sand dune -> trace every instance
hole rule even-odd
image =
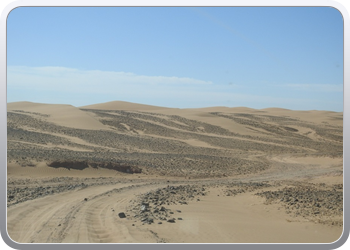
[[[53,104],[45,104],[26,102],[18,102],[14,103],[7,103],[7,111],[36,113],[43,119],[61,126],[84,129],[90,129],[94,130],[103,129],[107,129],[100,122],[88,114],[75,107],[71,105]]]
[[[132,111],[130,110],[144,111],[155,110],[170,109],[168,108],[163,107],[148,105],[140,104],[128,102],[120,101],[111,101],[113,102],[109,102],[98,104],[96,104],[84,106],[79,107],[79,108],[84,109],[91,109],[110,110],[127,110]]]
[[[9,236],[16,242],[109,243],[282,243],[329,243],[337,240],[342,233],[343,217],[343,114],[339,112],[319,111],[298,111],[275,108],[258,110],[242,107],[212,107],[193,109],[175,109],[117,101],[76,108],[70,105],[44,104],[25,102],[9,103],[7,107],[7,215],[7,227]]]
[[[244,113],[249,112],[247,113],[256,112],[261,112],[261,111],[256,109],[245,107],[229,107],[221,106],[217,106],[215,107],[211,107],[192,109],[186,109],[189,110],[195,110],[203,112],[222,112],[231,113],[229,112],[236,113]]]

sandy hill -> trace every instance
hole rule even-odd
[[[91,129],[93,130],[104,129],[104,125],[87,113],[82,111],[78,108],[71,105],[57,104],[47,104],[27,102],[16,102],[12,103],[7,103],[7,111],[10,111],[20,113],[25,113],[34,115],[38,115],[47,121],[54,123],[58,125],[67,127],[85,129]]]
[[[238,113],[255,112],[259,112],[259,110],[254,109],[246,107],[230,107],[220,106],[217,106],[213,107],[208,107],[192,109],[185,109],[188,110],[195,110],[203,112],[229,112],[227,113],[233,112]]]
[[[260,171],[262,164],[250,161],[253,155],[277,153],[282,154],[313,154],[329,156],[338,156],[342,154],[342,113],[319,111],[295,111],[280,109],[255,110],[250,108],[240,107],[235,108],[219,107],[196,109],[184,109],[166,108],[118,101],[86,106],[79,108],[69,105],[45,104],[22,102],[8,104],[8,157],[15,159],[19,153],[23,155],[24,159],[44,159],[48,161],[55,159],[68,158],[72,160],[89,159],[103,162],[107,159],[119,160],[123,158],[125,162],[152,166],[153,170],[167,168],[175,175],[186,175],[193,170],[196,175],[221,175],[226,173],[235,174],[237,162],[242,161],[243,153],[250,151],[247,163],[247,172]],[[209,170],[214,162],[217,164],[216,171]],[[35,150],[39,156],[29,156],[30,152]],[[71,150],[56,152],[56,147]],[[182,168],[175,169],[171,167],[175,163]],[[99,151],[99,155],[87,152]],[[201,162],[201,174],[197,162]],[[173,158],[173,162],[168,161],[169,156]]]
[[[159,110],[170,109],[168,108],[156,106],[135,103],[120,101],[112,101],[110,102],[96,104],[84,106],[79,107],[79,108],[84,109],[88,109],[107,110],[127,110],[132,111],[130,110],[138,111],[142,111]]]

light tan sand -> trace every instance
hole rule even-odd
[[[275,108],[257,110],[246,108],[211,107],[199,109],[175,109],[117,101],[76,108],[70,105],[43,104],[26,102],[9,103],[7,109],[15,114],[25,114],[65,128],[100,131],[111,131],[117,134],[131,136],[123,141],[115,140],[115,144],[95,143],[80,135],[46,131],[42,128],[30,127],[25,124],[15,124],[27,132],[40,132],[42,136],[51,135],[67,140],[73,144],[45,143],[14,135],[8,141],[11,150],[16,150],[17,145],[31,148],[33,152],[50,149],[54,152],[65,149],[74,152],[90,153],[99,156],[104,152],[131,154],[149,153],[153,159],[161,161],[161,172],[156,168],[144,168],[141,174],[129,174],[107,169],[90,167],[83,170],[47,167],[47,162],[32,160],[33,167],[25,166],[22,155],[7,162],[8,187],[12,190],[25,187],[35,190],[41,187],[63,185],[62,192],[40,196],[10,205],[7,210],[7,227],[9,236],[15,241],[43,243],[50,242],[109,243],[154,243],[158,242],[179,243],[330,243],[338,239],[342,232],[342,226],[318,223],[307,217],[296,217],[286,212],[280,203],[265,204],[265,199],[254,194],[263,190],[277,190],[287,185],[300,183],[314,185],[325,184],[331,190],[333,185],[343,185],[343,161],[341,153],[335,156],[327,154],[327,142],[342,145],[340,141],[316,131],[319,127],[326,131],[329,125],[341,137],[342,113],[323,111],[297,111]],[[166,205],[169,209],[182,211],[173,213],[177,223],[168,222],[144,224],[127,212],[139,195],[172,185],[202,185],[214,182],[208,195],[193,200],[187,205]],[[246,124],[232,118],[238,118],[251,122],[244,114],[260,118],[265,116],[277,118],[263,121],[277,128],[285,126],[298,130],[294,133],[307,141],[311,140],[326,145],[319,152],[313,148],[314,144],[289,144],[287,136],[279,137],[265,127],[260,127],[260,122]],[[226,184],[232,181],[271,183],[271,187],[255,191],[239,193],[235,196],[226,196],[224,192]],[[269,168],[242,174],[233,172],[236,167],[248,168],[250,163],[229,166],[217,164],[216,160],[236,157],[240,160],[253,160],[263,164],[268,163]],[[129,114],[134,120],[120,121],[121,127],[103,124],[103,119],[118,120],[118,113],[115,118],[102,118],[87,109],[112,111],[133,111]],[[204,150],[213,150],[221,157],[210,159],[210,165],[193,156],[212,152]],[[141,149],[138,144],[127,144],[134,138],[155,139]],[[171,146],[183,143],[177,148],[162,152],[157,143],[164,140]],[[223,128],[235,135],[221,134],[214,129],[209,131],[210,126]],[[281,146],[281,151],[271,152],[262,147]],[[230,148],[233,144],[246,146],[248,142],[252,147],[258,143],[259,147]],[[187,154],[178,161],[173,160],[173,154]],[[70,189],[67,187],[83,182],[89,185]],[[292,118],[290,122],[280,123],[279,117]],[[199,166],[177,165],[185,161],[189,164],[198,162]],[[207,176],[196,176],[196,171],[206,171]],[[231,144],[214,144],[228,139],[232,140]],[[118,212],[126,212],[128,218],[119,218]],[[139,118],[136,114],[147,115],[154,118]],[[188,123],[173,116],[197,122]],[[305,150],[292,154],[287,150]],[[145,123],[144,128],[138,128],[139,123]],[[215,112],[226,116],[216,116]],[[208,126],[207,132],[203,126]]]
[[[97,120],[88,114],[73,106],[69,105],[43,104],[38,103],[22,102],[17,102],[15,103],[7,103],[7,111],[13,111],[15,110],[38,113],[44,115],[48,115],[41,118],[51,122],[63,126],[74,128],[89,129],[95,130],[104,129],[108,129]]]
[[[159,237],[168,239],[172,242],[184,243],[188,242],[195,243],[301,243],[309,243],[318,242],[329,243],[335,241],[341,236],[342,228],[332,228],[322,225],[316,225],[313,223],[296,219],[288,216],[276,206],[272,205],[267,206],[263,204],[263,199],[254,195],[246,194],[235,197],[226,197],[215,188],[208,197],[201,199],[201,201],[189,206],[177,205],[172,208],[178,209],[182,212],[175,215],[184,219],[174,225],[169,225],[165,228],[160,225],[154,225],[154,231],[157,232]]]
[[[79,191],[73,191],[41,198],[12,206],[8,211],[8,229],[11,239],[20,242],[47,242],[86,243],[90,242],[99,243],[115,242],[120,243],[150,243],[160,241],[178,243],[316,243],[330,243],[335,241],[341,236],[342,228],[317,224],[286,215],[277,205],[264,206],[262,198],[249,194],[245,194],[235,197],[226,197],[217,189],[212,189],[210,195],[205,197],[199,202],[193,202],[189,205],[171,205],[172,209],[181,210],[181,213],[174,213],[175,218],[182,217],[175,223],[170,223],[142,225],[131,218],[122,219],[117,216],[118,212],[125,211],[129,200],[133,199],[136,194],[152,190],[163,185],[154,185],[142,184],[138,186],[125,183],[86,188]],[[123,186],[127,189],[118,192]],[[87,201],[82,200],[87,197]]]
[[[266,109],[261,109],[261,111],[265,111],[267,112],[271,115],[280,116],[289,116],[298,118],[309,122],[318,123],[325,123],[329,122],[333,124],[335,124],[339,126],[342,126],[343,122],[342,117],[342,113],[338,112],[328,111],[308,110],[310,111],[297,111],[285,109],[277,108],[268,108]]]
[[[144,111],[157,110],[170,109],[168,108],[167,108],[156,106],[140,104],[127,102],[121,101],[111,101],[113,102],[109,102],[98,104],[96,104],[84,106],[79,107],[79,108],[84,109],[91,109],[110,110],[127,110],[131,111],[133,110],[140,111]]]

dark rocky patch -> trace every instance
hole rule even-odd
[[[199,196],[205,196],[208,192],[203,185],[188,185],[168,186],[166,187],[157,189],[157,190],[140,195],[137,200],[133,201],[133,203],[128,209],[129,212],[132,213],[134,218],[138,219],[142,222],[146,223],[146,222],[150,223],[150,219],[152,220],[151,224],[156,220],[164,221],[168,221],[171,215],[174,215],[181,212],[181,210],[177,210],[173,211],[166,206],[179,204],[183,205],[187,205],[189,201],[193,200]]]
[[[54,161],[48,164],[47,165],[54,168],[62,168],[82,170],[87,168],[91,166],[91,167],[96,168],[103,168],[110,169],[126,173],[131,173],[129,174],[137,173],[141,173],[141,168],[134,166],[130,166],[119,163],[107,162],[95,162],[83,161],[63,160],[61,161]]]
[[[329,186],[318,184],[320,185],[305,184],[301,185],[300,183],[293,187],[284,187],[283,189],[276,191],[268,191],[257,193],[256,195],[266,198],[266,204],[275,203],[280,203],[285,209],[286,213],[306,218],[312,221],[327,224],[338,225],[342,226],[342,219],[330,219],[331,217],[336,216],[340,217],[343,213],[343,191],[336,189],[341,185]]]
[[[234,196],[241,193],[251,192],[265,187],[270,187],[271,185],[267,183],[263,182],[246,182],[248,183],[242,182],[235,182],[227,185],[224,191],[225,195],[228,196]]]

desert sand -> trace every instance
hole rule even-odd
[[[7,233],[13,241],[21,243],[330,243],[339,239],[343,231],[343,113],[326,111],[298,111],[276,108],[258,110],[244,107],[208,107],[196,109],[178,109],[115,101],[81,107],[67,105],[21,102],[7,103]]]

